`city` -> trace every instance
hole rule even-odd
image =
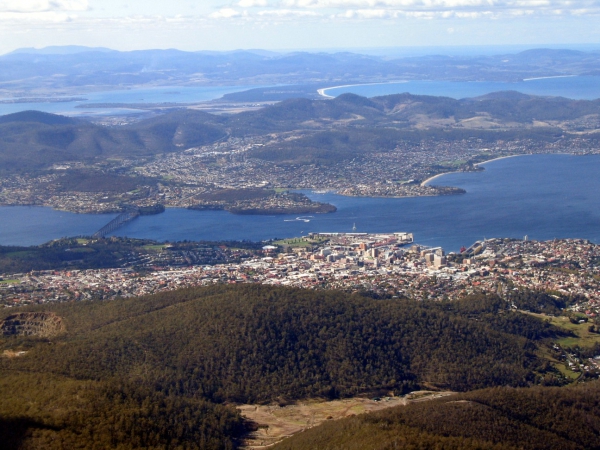
[[[123,263],[123,267],[111,269],[46,271],[23,274],[1,274],[0,300],[5,307],[48,302],[138,296],[185,287],[216,284],[255,283],[317,289],[339,289],[349,291],[367,291],[396,298],[406,297],[424,300],[452,300],[477,292],[505,294],[514,289],[542,291],[573,299],[572,311],[583,313],[593,320],[600,312],[600,246],[584,240],[571,239],[543,242],[508,239],[490,239],[478,244],[465,254],[446,253],[440,248],[428,248],[402,241],[411,234],[340,234],[334,235],[316,235],[281,241],[275,245],[267,245],[260,252],[218,249],[242,262],[208,265],[193,265],[198,256],[193,250],[185,253],[166,267],[165,258],[169,248],[162,249],[153,256],[146,255],[142,259],[132,253]]]
[[[289,140],[299,139],[303,134],[285,133],[258,137],[230,138],[226,141],[152,158],[127,159],[122,158],[91,165],[76,162],[57,165],[48,173],[40,175],[10,175],[0,178],[0,205],[12,206],[21,205],[45,206],[77,213],[111,213],[123,211],[133,206],[144,207],[160,204],[169,207],[189,208],[210,206],[215,193],[230,192],[235,196],[249,190],[264,189],[274,194],[278,191],[300,189],[334,191],[342,195],[366,197],[407,197],[463,194],[463,189],[426,183],[431,177],[447,172],[482,170],[476,164],[493,158],[524,154],[570,153],[578,155],[599,153],[595,143],[584,137],[546,142],[526,140],[503,141],[491,144],[475,138],[453,141],[430,139],[419,143],[399,142],[393,151],[368,153],[328,165],[288,163],[282,164],[257,157],[252,151]],[[284,197],[275,198],[271,196],[249,202],[241,200],[239,208],[257,211],[276,209],[294,211],[307,205]],[[69,187],[71,177],[81,178],[82,174],[99,181],[84,187]]]

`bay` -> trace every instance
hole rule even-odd
[[[391,83],[354,85],[329,88],[324,90],[325,95],[336,97],[345,93],[352,93],[367,97],[371,97],[405,93],[416,95],[444,96],[457,99],[475,97],[499,91],[516,91],[526,94],[542,96],[560,96],[573,99],[591,100],[600,98],[600,77],[594,76],[572,76],[567,77],[554,77],[530,79],[517,82],[492,82],[488,81],[474,82],[428,81],[411,81]]]
[[[311,216],[255,216],[235,215],[221,211],[198,211],[170,208],[162,215],[139,217],[117,231],[115,235],[166,241],[189,240],[261,240],[297,236],[311,232],[351,232],[355,223],[358,232],[384,232],[405,231],[414,233],[416,242],[427,245],[444,247],[448,251],[456,251],[480,239],[498,237],[522,238],[527,234],[530,239],[545,240],[557,238],[584,238],[600,244],[600,155],[579,156],[565,155],[529,155],[497,160],[483,164],[485,170],[480,172],[446,174],[433,180],[433,184],[461,187],[468,192],[464,195],[437,197],[423,197],[395,199],[346,197],[330,193],[305,192],[314,200],[332,203],[338,207],[337,213]],[[64,236],[91,234],[110,221],[115,215],[78,215],[45,208],[23,207],[0,207],[0,245],[33,245]]]
[[[101,103],[193,103],[217,99],[228,93],[243,91],[252,88],[247,86],[170,86],[165,87],[145,88],[135,88],[123,90],[113,90],[69,95],[69,98],[85,98],[85,101],[60,102],[6,103],[0,104],[0,115],[8,114],[28,110],[34,110],[57,114],[72,116],[83,115],[87,116],[96,115],[130,114],[137,110],[130,108],[99,108],[85,107],[86,104]]]
[[[409,81],[393,83],[366,84],[328,88],[324,90],[326,95],[335,97],[345,93],[353,93],[368,97],[387,95],[407,92],[418,95],[446,96],[458,99],[483,95],[493,92],[513,90],[528,94],[547,96],[560,96],[576,99],[600,99],[600,77],[588,76],[541,78],[512,83],[498,82]],[[264,86],[168,86],[151,88],[135,88],[123,90],[114,90],[76,94],[68,96],[85,98],[85,101],[16,103],[0,104],[0,115],[8,114],[28,110],[34,110],[71,116],[85,116],[130,114],[137,111],[132,108],[106,108],[86,107],[87,104],[100,103],[192,103],[217,99],[226,94]]]

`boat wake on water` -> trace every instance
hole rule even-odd
[[[314,216],[301,216],[294,219],[284,219],[284,222],[294,222],[299,221],[307,223],[309,223]]]

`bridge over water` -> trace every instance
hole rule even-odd
[[[131,210],[122,213],[108,223],[99,230],[92,236],[95,238],[99,238],[104,237],[108,234],[112,232],[138,217],[140,214],[138,210]]]

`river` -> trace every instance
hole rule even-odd
[[[577,99],[593,99],[600,98],[600,77],[588,76],[539,78],[514,83],[500,82],[409,81],[405,82],[374,84],[364,84],[323,89],[325,95],[334,97],[349,92],[368,97],[394,94],[408,92],[412,94],[442,96],[457,98],[473,97],[499,91],[514,90],[529,94],[547,96],[560,96]],[[35,110],[72,116],[85,116],[129,114],[137,110],[129,108],[105,108],[87,107],[86,104],[103,103],[123,103],[127,104],[152,103],[190,103],[206,101],[220,98],[226,94],[264,86],[175,86],[171,87],[135,88],[124,90],[114,90],[70,95],[85,99],[85,101],[75,101],[51,103],[45,102],[0,104],[0,115],[29,110]]]
[[[405,231],[414,233],[417,242],[427,245],[441,246],[450,251],[456,251],[462,246],[483,238],[506,237],[546,240],[556,238],[585,238],[600,243],[600,156],[542,155],[529,155],[498,160],[483,164],[485,171],[447,174],[435,179],[434,184],[457,186],[466,190],[467,194],[454,196],[405,198],[401,199],[344,197],[333,193],[306,192],[312,199],[333,204],[339,208],[336,213],[299,218],[295,216],[257,216],[235,215],[221,211],[195,211],[173,208],[160,215],[139,217],[117,231],[116,235],[165,241],[186,240],[259,240],[297,236],[311,232],[350,232],[355,224],[359,232],[380,232]],[[91,235],[115,215],[80,215],[39,207],[0,207],[0,245],[34,245],[64,236]]]
[[[87,104],[110,103],[140,104],[147,103],[196,103],[220,98],[225,94],[242,91],[252,88],[247,86],[176,86],[170,87],[141,88],[134,88],[123,90],[113,90],[69,95],[69,98],[84,98],[84,101],[48,102],[14,103],[0,103],[0,115],[8,114],[28,110],[34,110],[57,114],[72,116],[86,116],[124,114],[130,114],[137,111],[131,108],[99,108],[86,106]]]

